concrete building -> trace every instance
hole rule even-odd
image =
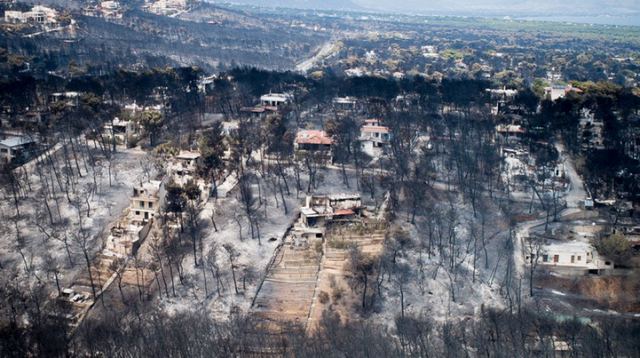
[[[160,15],[169,16],[177,14],[188,9],[188,5],[187,0],[159,0],[153,1],[147,5],[150,12]]]
[[[138,135],[138,126],[132,121],[122,120],[116,117],[112,122],[104,125],[103,130],[103,135],[106,139],[110,141],[115,138],[117,144],[121,144],[128,145],[129,139],[134,136]]]
[[[135,187],[133,190],[133,195],[131,198],[129,217],[132,223],[138,225],[143,225],[153,219],[159,211],[164,195],[162,184],[160,181],[150,181],[140,186]]]
[[[317,130],[300,130],[297,134],[294,143],[294,148],[298,153],[310,152],[314,152],[327,155],[328,156],[327,160],[331,161],[332,156],[331,154],[333,142],[333,139],[328,136],[325,131]]]
[[[168,167],[170,173],[174,176],[174,180],[179,184],[183,185],[185,183],[190,179],[193,179],[196,173],[199,164],[201,160],[201,156],[200,153],[192,151],[180,151],[180,153],[174,157]]]
[[[26,12],[16,11],[5,11],[5,22],[14,23],[35,23],[40,24],[49,25],[57,23],[58,19],[58,12],[51,8],[39,5],[34,5],[31,10]]]
[[[506,124],[503,124],[496,126],[496,133],[501,136],[506,138],[513,137],[522,137],[525,133],[526,135],[526,130],[520,125],[511,124],[505,125]]]
[[[361,196],[357,194],[335,194],[333,195],[317,195],[307,196],[305,200],[305,205],[301,209],[301,223],[308,228],[321,227],[325,226],[327,222],[339,219],[347,219],[359,215],[362,208]]]
[[[375,119],[370,119],[365,121],[365,122],[361,129],[360,139],[363,152],[372,157],[377,158],[384,154],[385,150],[388,146],[391,139],[390,129],[385,126],[381,126],[379,120]]]
[[[570,241],[568,242],[562,242],[547,244],[542,246],[540,252],[540,257],[537,258],[539,267],[562,273],[574,274],[599,273],[603,271],[613,269],[615,265],[610,261],[599,256],[597,251],[590,243],[581,241]],[[529,263],[532,255],[535,260],[535,254],[528,252],[525,258]]]
[[[0,160],[5,163],[16,161],[23,161],[28,159],[36,148],[37,144],[31,138],[23,136],[12,136],[0,141]]]
[[[272,107],[276,109],[288,104],[292,101],[292,97],[290,94],[278,93],[269,93],[271,94],[266,94],[260,97],[260,104],[265,107]]]
[[[582,109],[579,124],[578,139],[582,149],[586,151],[592,149],[604,149],[604,124],[601,120],[597,120],[593,112],[587,109]]]
[[[576,88],[571,85],[563,85],[555,84],[545,88],[545,96],[548,100],[555,101],[561,98],[564,98],[567,94],[572,93],[582,93],[583,91],[578,88]]]
[[[357,109],[357,105],[358,103],[356,98],[350,97],[335,97],[332,102],[335,108],[340,111],[352,111]]]

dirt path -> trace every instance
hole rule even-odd
[[[276,252],[266,277],[257,295],[252,309],[254,314],[268,322],[280,326],[285,323],[292,323],[306,326],[313,299],[320,266],[321,253],[317,252],[314,244],[302,245],[296,245],[296,241],[292,236],[288,236],[281,247]]]

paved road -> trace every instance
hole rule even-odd
[[[557,142],[555,145],[560,155],[562,161],[565,167],[565,173],[568,177],[570,181],[570,188],[565,199],[567,203],[567,208],[579,208],[581,203],[587,196],[583,180],[577,173],[573,159],[568,155],[564,146],[562,143]]]

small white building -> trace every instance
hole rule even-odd
[[[391,137],[390,129],[388,127],[380,125],[379,119],[370,119],[365,121],[364,125],[361,128],[361,132],[360,139],[363,152],[372,157],[377,158],[384,154],[384,150],[389,144]]]
[[[199,152],[191,151],[180,151],[180,153],[174,157],[168,168],[170,172],[174,177],[174,179],[177,183],[182,184],[186,183],[190,179],[192,179],[196,172],[201,159],[201,155]]]
[[[26,12],[16,11],[5,11],[5,22],[14,23],[32,23],[43,24],[47,25],[57,23],[58,16],[58,12],[54,9],[47,7],[39,5],[34,5],[31,10]]]
[[[120,5],[119,2],[115,1],[102,1],[100,4],[101,9],[104,11],[104,10],[111,11],[116,11],[120,9]]]
[[[36,145],[35,141],[28,137],[24,136],[13,136],[0,141],[0,160],[5,163],[11,162],[15,160],[22,160],[27,159],[33,149],[35,149]]]
[[[511,124],[505,125],[506,124],[503,124],[496,126],[496,133],[503,136],[504,137],[520,137],[526,134],[526,130],[520,125]]]
[[[78,92],[68,91],[70,92],[66,92],[52,93],[49,97],[49,103],[59,103],[64,102],[68,106],[74,107],[78,106],[80,98],[82,94]]]
[[[549,269],[579,272],[593,272],[598,273],[603,270],[614,269],[614,263],[599,256],[596,250],[590,243],[581,241],[571,241],[569,242],[562,242],[543,245],[540,251],[540,257],[537,258],[538,265]],[[526,262],[531,262],[531,258],[536,259],[534,253],[529,253],[525,256]]]
[[[341,110],[345,111],[356,110],[357,106],[357,99],[352,97],[337,97],[332,100],[333,104],[337,110]]]
[[[25,13],[18,11],[7,10],[5,13],[4,17],[4,21],[8,23],[23,23],[27,21],[26,18]]]
[[[187,10],[187,0],[157,0],[148,5],[148,8],[150,12],[160,15],[164,15],[167,16],[176,14],[182,11]]]
[[[134,187],[131,199],[129,217],[132,223],[138,225],[143,225],[153,219],[158,212],[161,205],[164,194],[162,188],[162,183],[159,181],[150,181],[140,186]]]
[[[555,84],[545,88],[545,96],[548,100],[555,101],[561,98],[563,98],[568,94],[572,92],[575,93],[582,93],[583,91],[578,88],[576,88],[571,85],[563,85]]]
[[[260,104],[265,107],[279,108],[290,103],[292,101],[292,97],[290,94],[278,93],[269,93],[271,94],[266,94],[260,97]]]

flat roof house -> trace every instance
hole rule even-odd
[[[328,221],[340,219],[346,219],[354,216],[358,214],[362,207],[361,197],[357,194],[336,194],[332,195],[315,195],[307,196],[305,200],[305,205],[301,209],[301,222],[307,227],[311,227],[324,226]]]
[[[18,137],[11,137],[0,141],[0,160],[6,163],[12,162],[16,160],[26,160],[34,149],[36,145],[35,141],[27,137],[22,136]]]
[[[266,94],[260,97],[260,104],[265,107],[271,107],[278,108],[291,102],[292,96],[288,94],[280,93],[269,93],[271,94]]]
[[[599,256],[595,248],[589,242],[573,241],[569,242],[562,242],[545,245],[541,248],[541,252],[537,262],[541,267],[562,273],[574,274],[599,273],[604,270],[613,269],[615,265],[610,261]],[[533,253],[527,253],[525,258],[529,263],[532,258],[536,259]]]
[[[130,205],[130,211],[129,215],[132,223],[142,225],[153,219],[158,212],[161,204],[161,200],[163,196],[162,187],[162,183],[159,181],[150,181],[140,186],[134,187]]]
[[[370,119],[365,121],[364,125],[362,126],[360,139],[363,151],[368,155],[372,157],[378,157],[383,154],[384,148],[388,146],[391,136],[390,129],[385,126],[381,126],[379,120],[375,119]]]
[[[174,157],[172,162],[169,167],[170,172],[176,176],[178,176],[177,181],[181,183],[196,172],[198,164],[200,163],[201,157],[201,153],[194,151],[180,151],[180,153]]]

